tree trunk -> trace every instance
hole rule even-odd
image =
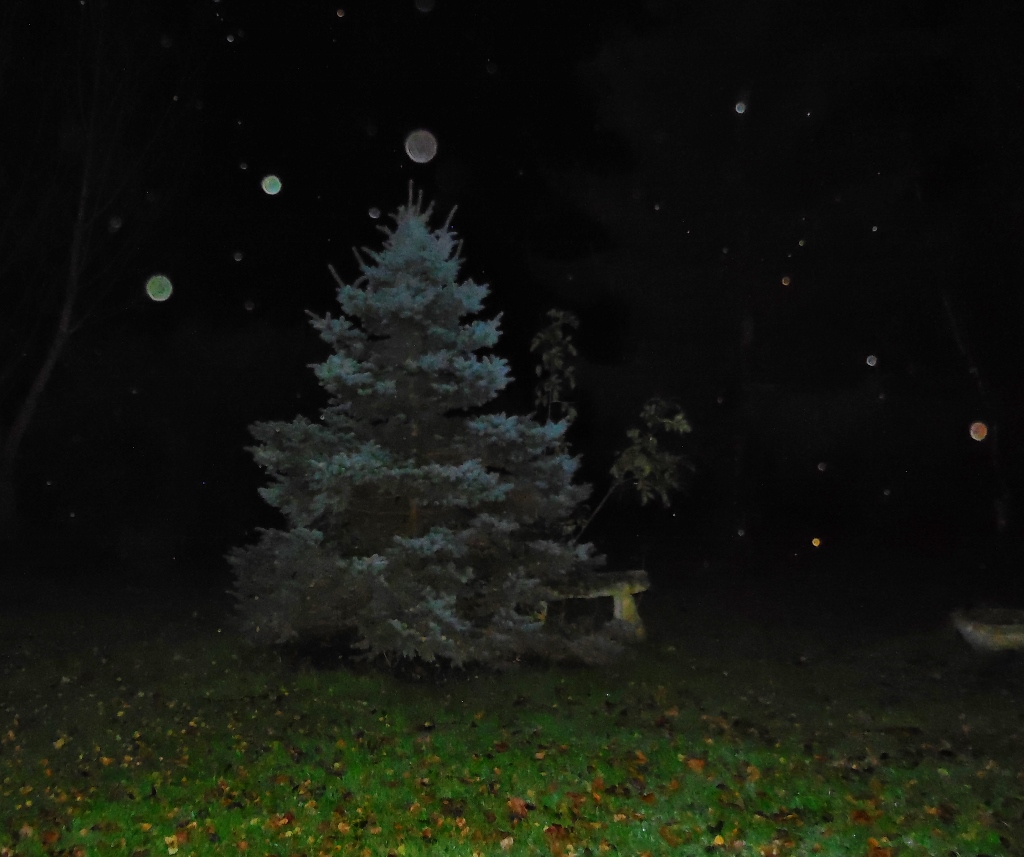
[[[4,437],[0,457],[0,540],[11,540],[18,535],[17,475],[16,470],[20,448],[26,431],[35,414],[44,391],[52,375],[55,366],[63,351],[70,334],[70,318],[73,305],[73,292],[69,287],[69,293],[62,312],[58,328],[55,332],[48,352]],[[72,274],[73,279],[77,282],[77,274]]]
[[[0,472],[0,543],[14,539],[17,535],[18,523],[17,515],[15,483],[12,474],[8,473],[5,466]]]
[[[17,534],[18,513],[17,504],[17,463],[22,442],[73,329],[72,323],[81,280],[84,256],[87,250],[88,232],[87,214],[90,198],[92,173],[96,154],[95,150],[96,140],[93,124],[95,117],[91,115],[87,141],[87,149],[83,167],[76,214],[73,226],[64,296],[60,315],[47,352],[1,441],[0,454],[0,540],[12,540]]]

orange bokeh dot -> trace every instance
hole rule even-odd
[[[819,547],[821,544],[821,540],[818,538],[813,538],[811,542],[814,547]]]
[[[982,441],[987,437],[988,431],[988,426],[983,422],[977,421],[972,423],[969,430],[971,438],[976,441]]]

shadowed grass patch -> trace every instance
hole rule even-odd
[[[129,620],[70,612],[41,626],[38,616],[12,620],[6,627],[0,712],[0,853],[25,855],[292,854],[672,854],[977,855],[1013,854],[1022,841],[1022,758],[1017,700],[964,673],[952,684],[962,653],[952,638],[930,636],[906,645],[903,665],[867,649],[841,657],[766,662],[723,644],[698,655],[680,639],[648,644],[614,669],[529,667],[500,676],[472,671],[421,682],[360,666],[313,667],[293,658],[249,648],[202,616],[143,616]],[[929,678],[941,662],[945,681]]]

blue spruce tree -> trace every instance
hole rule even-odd
[[[364,249],[368,262],[355,252],[363,275],[350,286],[336,278],[341,315],[312,316],[312,325],[334,352],[312,368],[329,397],[318,421],[259,422],[249,428],[259,444],[249,449],[272,480],[260,495],[285,516],[287,528],[261,530],[257,543],[229,553],[243,631],[255,642],[277,643],[354,635],[356,647],[393,665],[404,659],[504,665],[525,655],[602,662],[618,654],[614,625],[597,634],[568,636],[543,625],[546,602],[603,562],[590,544],[574,545],[558,537],[589,490],[572,482],[578,466],[562,442],[566,424],[482,411],[511,380],[507,361],[486,352],[499,340],[499,318],[477,319],[489,287],[459,278],[461,247],[447,219],[439,230],[429,227],[432,206],[425,210],[410,188],[408,203],[397,211],[381,252]]]

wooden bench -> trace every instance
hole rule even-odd
[[[622,572],[594,573],[581,578],[570,586],[560,589],[556,600],[587,599],[609,597],[613,598],[613,615],[615,619],[624,621],[632,626],[636,640],[643,640],[646,636],[646,630],[637,608],[634,596],[649,589],[650,583],[646,570],[631,570]],[[542,618],[546,616],[546,606]]]

